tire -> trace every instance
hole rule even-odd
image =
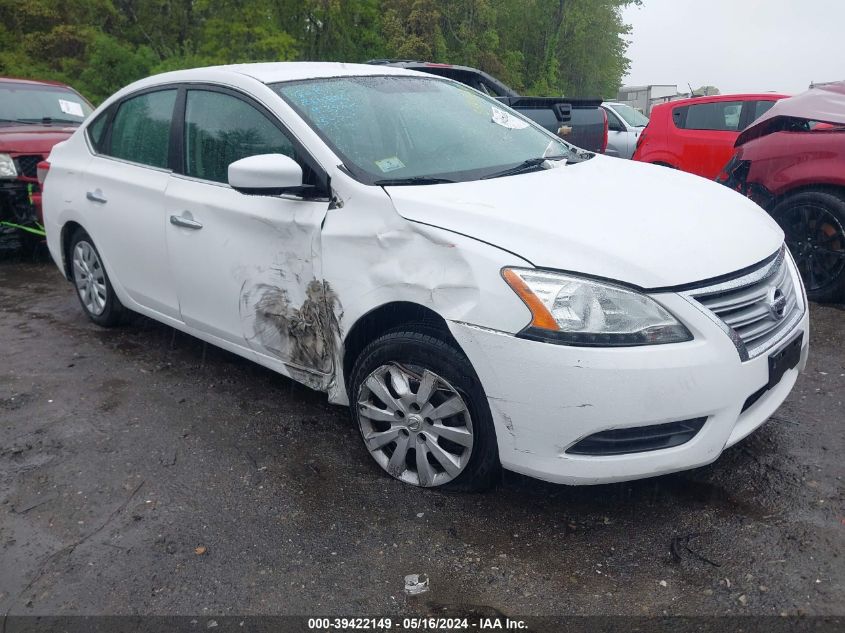
[[[91,237],[80,227],[72,236],[68,252],[68,260],[71,271],[71,277],[80,303],[87,316],[95,323],[103,327],[113,327],[124,322],[127,311],[116,295]]]
[[[787,197],[776,204],[770,213],[786,233],[786,242],[798,266],[810,300],[824,303],[845,301],[845,199],[840,195],[824,191],[805,191]]]
[[[364,446],[379,465],[394,478],[412,485],[464,492],[480,491],[491,487],[498,479],[500,467],[493,421],[484,391],[468,359],[452,344],[445,342],[442,333],[424,326],[414,331],[405,326],[380,337],[368,345],[356,360],[349,385],[350,409],[353,420],[360,430]],[[405,458],[396,460],[397,450],[404,450]],[[424,462],[420,462],[420,449],[424,452]]]

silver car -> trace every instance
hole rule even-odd
[[[633,156],[639,136],[649,121],[648,117],[625,103],[605,102],[601,104],[608,116],[608,139],[606,155],[629,159]]]

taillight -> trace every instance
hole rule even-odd
[[[50,164],[48,160],[41,160],[37,165],[37,179],[43,192],[44,183],[50,167]]]
[[[607,148],[608,142],[608,138],[609,126],[607,112],[603,108],[599,108],[602,113],[604,121],[603,142],[601,150],[601,153],[605,153]]]

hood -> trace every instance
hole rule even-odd
[[[789,119],[796,119],[804,121],[815,121],[837,125],[845,125],[845,81],[818,86],[796,96],[777,101],[773,107],[742,132],[735,143],[736,148],[751,140],[782,129]]]
[[[699,177],[662,167],[598,155],[584,162],[537,172],[480,181],[438,185],[385,187],[399,214],[409,220],[429,224],[477,239],[514,253],[540,267],[569,271],[621,281],[644,288],[672,287],[726,275],[755,264],[776,252],[783,242],[783,232],[760,207],[734,191]]]
[[[33,125],[0,125],[0,152],[28,153],[48,155],[54,145],[67,139],[76,131],[77,127],[67,126]]]

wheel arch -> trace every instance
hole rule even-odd
[[[70,263],[70,250],[72,237],[78,229],[85,230],[80,223],[71,220],[67,222],[62,226],[60,236],[60,242],[63,270],[68,281],[72,281],[72,273]]]
[[[427,331],[433,331],[442,335],[444,341],[454,345],[458,350],[462,351],[452,336],[445,319],[439,314],[430,308],[417,303],[406,301],[394,301],[380,305],[365,313],[352,326],[343,340],[342,360],[344,383],[350,379],[355,362],[360,354],[369,343],[386,333],[404,325],[424,326]]]
[[[834,195],[845,201],[845,185],[841,184],[825,183],[804,183],[780,192],[772,196],[771,200],[767,203],[765,208],[767,212],[771,212],[778,204],[791,197],[802,193],[815,192],[826,193]]]

